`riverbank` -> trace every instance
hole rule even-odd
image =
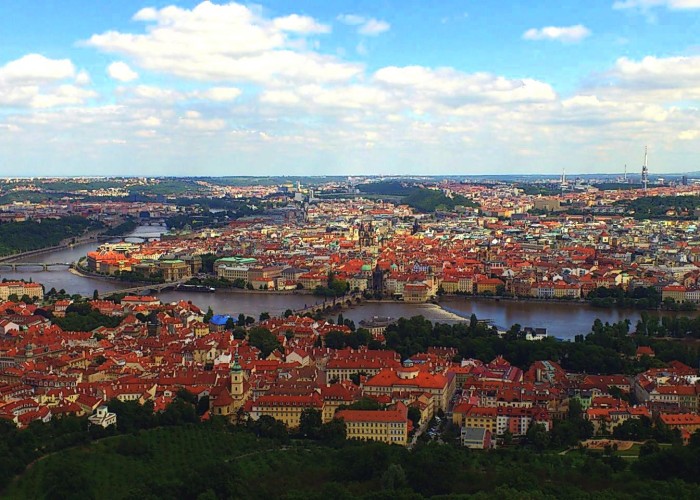
[[[103,230],[93,231],[78,238],[68,238],[58,245],[17,253],[11,255],[0,257],[0,263],[13,263],[15,260],[33,256],[72,248],[76,246],[96,241],[107,229]]]

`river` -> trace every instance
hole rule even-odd
[[[356,322],[376,316],[408,317],[420,314],[432,321],[451,323],[468,319],[473,313],[480,319],[487,319],[500,329],[504,330],[518,322],[522,327],[544,327],[551,336],[563,339],[573,339],[575,335],[588,333],[595,319],[612,323],[628,318],[635,324],[640,316],[639,310],[597,309],[583,303],[551,303],[524,301],[504,301],[459,297],[450,297],[441,299],[440,304],[409,304],[401,302],[366,302],[343,311],[343,316]],[[204,310],[210,305],[215,312],[236,316],[241,313],[257,318],[262,311],[274,315],[280,315],[287,309],[299,309],[311,304],[322,303],[322,299],[304,294],[273,294],[233,292],[202,293],[169,291],[160,293],[159,298],[164,302],[191,301]],[[52,288],[63,289],[68,293],[91,296],[94,290],[102,292],[124,288],[124,283],[102,279],[80,276],[65,268],[54,268],[48,271],[42,271],[38,268],[25,268],[13,272],[0,270],[0,278],[32,280],[44,284],[46,291]],[[74,262],[98,245],[93,242],[19,259],[19,262]],[[129,235],[152,238],[160,236],[166,229],[160,226],[139,226]]]

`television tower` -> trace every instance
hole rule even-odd
[[[642,167],[641,181],[643,185],[643,188],[646,192],[648,185],[648,168],[647,164],[648,154],[648,148],[646,145],[645,148],[644,163]]]
[[[624,183],[627,183],[627,166],[625,163],[624,168],[624,174],[623,179]]]

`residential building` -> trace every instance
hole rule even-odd
[[[408,443],[408,436],[410,424],[407,415],[407,406],[400,402],[396,402],[389,410],[342,410],[335,413],[335,418],[343,420],[346,426],[346,434],[348,439],[356,439],[377,441],[404,446]]]

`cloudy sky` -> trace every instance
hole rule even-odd
[[[514,1],[452,0],[440,2],[423,0],[270,0],[260,4],[148,0],[1,0],[0,5],[0,175],[249,175],[559,173],[621,172],[627,163],[630,172],[640,169],[645,144],[649,146],[651,173],[700,171],[700,0],[542,0]]]

